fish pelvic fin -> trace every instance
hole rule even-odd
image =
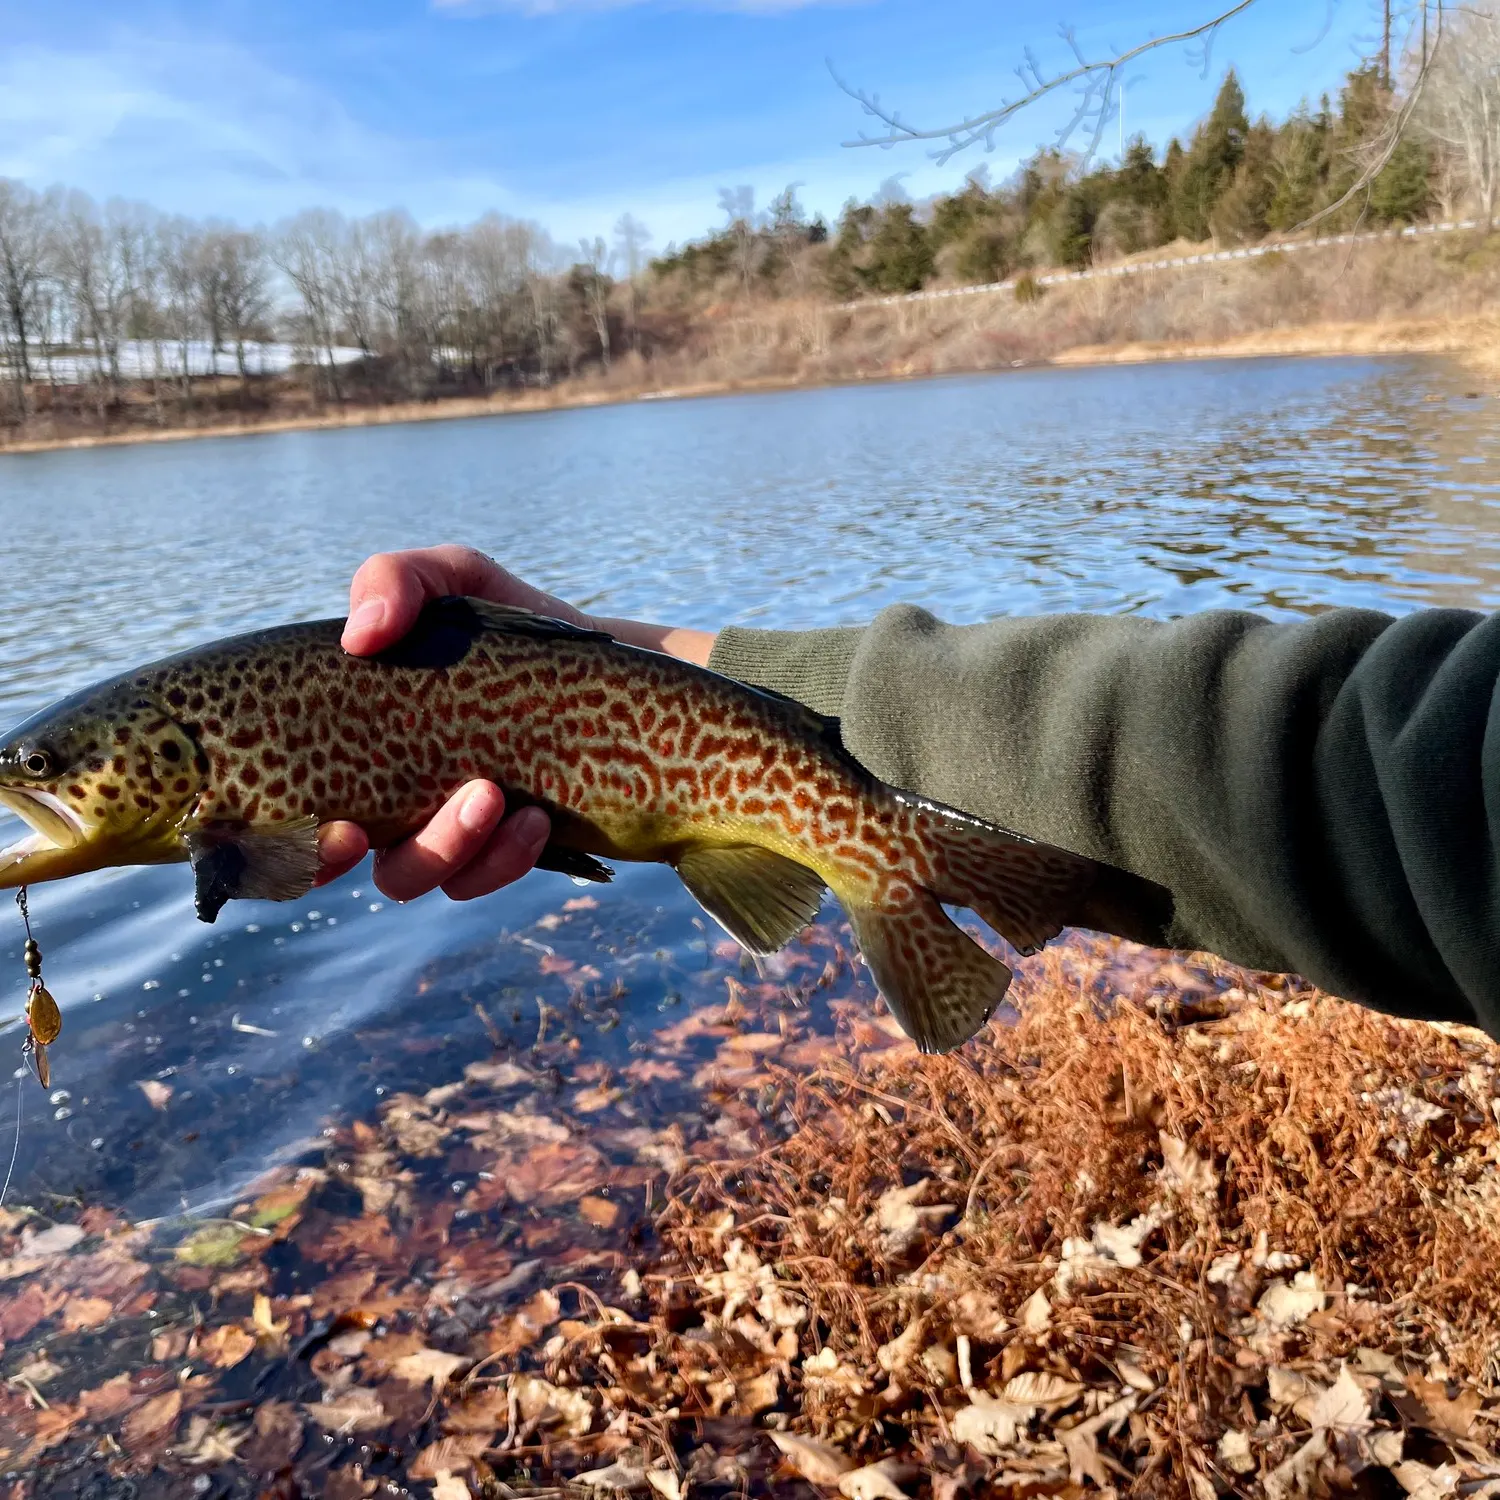
[[[320,868],[317,818],[304,818],[265,828],[225,823],[191,831],[186,837],[195,876],[195,905],[200,920],[212,924],[229,899],[295,900],[312,889]]]
[[[924,1053],[948,1052],[971,1038],[992,1015],[1006,994],[1012,977],[1009,967],[979,946],[951,920],[931,892],[917,888],[912,899],[891,910],[847,900],[844,904],[863,958],[895,1019]]]
[[[699,903],[733,938],[752,953],[764,955],[777,951],[816,919],[825,888],[824,878],[808,868],[770,850],[750,844],[730,846],[689,846],[675,863],[676,872]]]
[[[937,856],[934,889],[940,901],[972,910],[1023,955],[1034,953],[1068,926],[1107,931],[1151,945],[1163,946],[1174,906],[1170,892],[1155,883],[1115,867],[1015,833],[936,803],[918,802],[917,822],[920,834]]]

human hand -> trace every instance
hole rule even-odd
[[[491,781],[475,780],[458,789],[424,827],[400,843],[376,854],[374,876],[377,887],[392,900],[409,901],[439,887],[453,899],[466,900],[490,893],[524,876],[533,866],[550,833],[549,819],[540,808],[525,807],[507,817],[503,791]],[[569,605],[531,587],[476,550],[452,545],[372,556],[358,569],[351,584],[350,609],[341,644],[353,655],[372,655],[394,644],[407,634],[427,600],[448,595],[465,595],[522,607],[584,625],[593,623]],[[370,847],[362,828],[351,822],[334,822],[320,828],[321,884],[339,877],[359,863]]]
[[[621,641],[705,665],[714,642],[713,634],[616,619],[597,619],[515,577],[486,555],[466,546],[448,545],[372,556],[358,569],[351,584],[350,611],[341,643],[353,655],[372,655],[398,642],[414,624],[424,602],[447,595],[465,595],[528,609],[586,627],[604,629]],[[520,878],[533,867],[549,836],[550,824],[543,810],[527,806],[506,817],[504,794],[494,783],[478,779],[458,789],[425,827],[397,845],[376,855],[374,878],[379,889],[393,900],[408,901],[439,887],[453,899],[466,900],[486,895]],[[321,884],[342,876],[361,861],[370,847],[359,825],[336,821],[320,828]]]

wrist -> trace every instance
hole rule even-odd
[[[700,666],[706,666],[716,638],[715,633],[622,619],[601,618],[595,622],[623,643],[673,656]]]

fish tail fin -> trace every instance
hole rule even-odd
[[[976,943],[950,919],[932,893],[919,888],[890,909],[841,897],[862,955],[895,1019],[924,1052],[946,1052],[960,1045],[974,1035],[1001,1003],[1012,977],[1008,967]]]
[[[1023,955],[1035,952],[1068,926],[1107,931],[1148,944],[1162,945],[1172,913],[1171,893],[1153,882],[1110,865],[1026,837],[936,803],[923,802],[917,812],[918,832],[935,858],[934,893],[940,901],[970,909]]]

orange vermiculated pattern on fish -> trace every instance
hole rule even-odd
[[[511,805],[541,805],[553,821],[544,867],[607,880],[597,858],[665,861],[728,929],[757,952],[778,948],[811,919],[826,884],[846,907],[866,957],[894,1011],[924,1045],[951,1046],[973,1032],[1002,996],[1009,972],[950,923],[939,902],[968,906],[1026,952],[1088,913],[1088,895],[1104,867],[885,786],[844,750],[835,724],[792,702],[667,656],[622,645],[606,635],[472,600],[430,604],[406,641],[375,658],[353,658],[340,649],[341,620],[289,626],[221,642],[148,666],[60,704],[20,727],[0,751],[0,796],[39,832],[0,858],[0,886],[114,864],[193,859],[205,920],[235,896],[287,898],[308,889],[317,873],[316,827],[343,818],[362,825],[379,848],[419,828],[458,786],[480,776],[500,784]]]

